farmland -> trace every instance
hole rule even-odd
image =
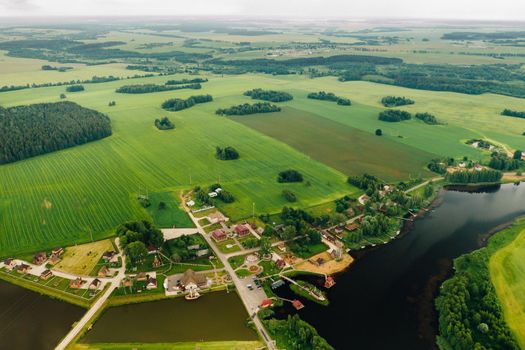
[[[494,253],[490,258],[489,267],[491,278],[504,311],[505,319],[521,346],[525,346],[525,330],[523,326],[525,323],[525,271],[522,264],[525,258],[525,227],[524,220],[521,220],[521,224],[517,223],[513,230],[517,232],[514,239],[509,243]]]

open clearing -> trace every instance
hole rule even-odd
[[[520,231],[517,237],[508,245],[500,249],[491,256],[489,264],[490,275],[498,296],[503,308],[506,322],[514,333],[521,347],[525,347],[525,266],[523,263],[525,260],[525,220],[522,219],[519,228]]]
[[[93,270],[105,251],[109,251],[114,250],[112,243],[109,239],[67,247],[62,259],[55,267],[58,270],[77,275],[89,275],[92,270]]]
[[[486,137],[514,148],[523,147],[525,121],[498,115],[503,108],[521,109],[523,102],[519,99],[495,95],[478,96],[414,90],[364,82],[339,82],[334,78],[310,79],[304,76],[274,76],[257,74],[230,76],[206,75],[209,79],[198,92],[185,90],[136,95],[116,94],[115,89],[130,82],[122,81],[84,85],[87,91],[69,94],[67,99],[108,114],[112,121],[113,135],[103,140],[10,164],[0,166],[0,251],[5,255],[89,241],[91,233],[96,240],[111,236],[115,227],[126,220],[151,218],[150,214],[137,203],[136,196],[139,191],[153,193],[173,192],[218,182],[236,197],[235,203],[220,206],[234,221],[251,216],[254,202],[256,213],[276,213],[287,203],[281,194],[284,188],[292,190],[298,198],[297,206],[312,207],[358,191],[346,183],[346,175],[364,172],[383,172],[388,179],[398,179],[407,174],[426,176],[424,162],[433,155],[453,156],[464,155],[477,159],[487,156],[463,143],[468,138]],[[253,101],[242,92],[256,87],[287,91],[294,95],[294,100],[279,104],[291,109],[264,118],[292,118],[305,126],[300,128],[286,123],[290,135],[304,135],[309,142],[288,140],[281,142],[275,133],[271,137],[235,121],[214,115],[215,109]],[[417,103],[406,108],[412,112],[430,112],[447,124],[442,126],[430,126],[415,120],[399,123],[386,123],[377,120],[380,97],[386,95],[408,96]],[[49,87],[0,93],[0,105],[7,106],[56,101],[66,87]],[[178,112],[166,112],[159,107],[165,99],[210,93],[215,101]],[[344,107],[325,101],[307,100],[306,94],[320,90],[330,91],[352,100],[353,106]],[[298,169],[305,177],[305,184],[277,184],[277,172],[290,168]],[[219,162],[214,156],[215,146],[234,146],[241,154],[240,160]],[[177,129],[159,132],[153,125],[154,119],[168,115]],[[192,77],[187,75],[134,79],[133,83],[164,83],[167,79]],[[373,133],[379,126],[385,134],[380,140]],[[108,101],[117,101],[117,106],[108,107]],[[359,152],[367,153],[360,159]]]

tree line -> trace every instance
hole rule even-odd
[[[307,94],[307,98],[311,99],[324,100],[335,102],[339,105],[350,106],[351,104],[351,100],[343,97],[336,96],[334,93],[330,92],[320,91],[318,92],[314,92]]]
[[[215,110],[217,115],[246,115],[260,113],[266,113],[277,112],[281,111],[281,108],[268,102],[263,102],[261,103],[256,103],[252,104],[246,103],[235,106],[232,106],[228,108],[219,109]]]
[[[504,109],[501,114],[505,116],[515,117],[520,118],[525,118],[525,110],[524,112],[520,111],[516,111],[508,109]]]
[[[117,93],[138,94],[159,92],[166,91],[185,89],[201,89],[201,83],[193,83],[195,84],[179,85],[169,85],[147,84],[125,85],[120,87],[115,90]]]
[[[492,154],[491,158],[489,162],[489,167],[497,170],[508,171],[519,169],[522,163],[521,158],[521,151],[516,151],[513,158],[508,158],[505,154],[496,152]]]
[[[292,95],[286,92],[270,90],[265,90],[258,88],[244,92],[244,96],[249,96],[253,99],[257,99],[262,100],[273,102],[281,102],[288,101],[293,99]]]
[[[170,111],[177,111],[189,108],[197,104],[210,102],[213,101],[213,97],[210,95],[195,95],[190,97],[186,99],[175,98],[164,101],[161,106],[164,109]]]
[[[415,118],[420,120],[427,124],[432,125],[436,125],[440,124],[440,123],[434,115],[424,112],[426,113],[417,113],[415,114]]]
[[[489,169],[484,169],[479,171],[475,170],[465,170],[452,172],[445,175],[445,180],[448,182],[458,184],[488,183],[492,183],[500,181],[503,175],[501,171]]]
[[[390,96],[386,96],[381,99],[381,103],[386,107],[394,107],[406,105],[410,105],[415,103],[415,101],[405,97]]]
[[[75,146],[106,137],[112,134],[110,119],[105,115],[94,110],[84,108],[72,102],[58,102],[37,104],[7,108],[0,108],[0,164],[7,163]]]
[[[207,82],[209,80],[206,78],[196,78],[192,79],[188,79],[174,80],[169,80],[164,84],[167,85],[173,85],[192,84],[198,84]]]

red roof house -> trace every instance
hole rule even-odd
[[[235,227],[235,232],[241,237],[246,235],[250,233],[249,227],[247,225],[243,224],[240,224]]]
[[[226,239],[227,239],[227,233],[220,229],[218,229],[212,232],[212,238],[216,241],[222,241]]]
[[[273,301],[270,299],[267,299],[263,300],[263,301],[261,305],[262,308],[267,308],[273,305]]]

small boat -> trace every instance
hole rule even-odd
[[[191,292],[185,295],[185,299],[188,300],[194,300],[198,299],[201,295],[199,293],[195,291],[191,291]]]

